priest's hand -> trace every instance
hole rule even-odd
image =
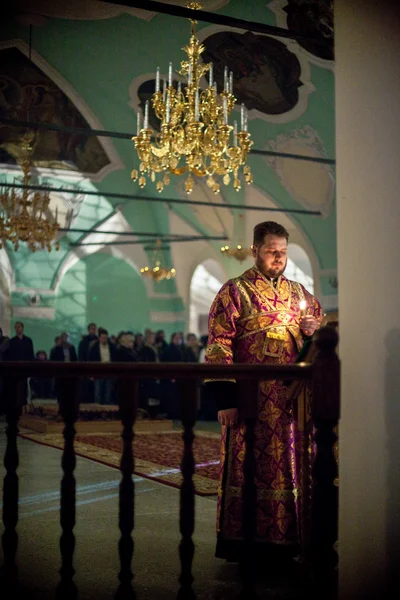
[[[300,328],[305,335],[308,336],[312,336],[319,326],[319,324],[317,320],[314,316],[310,315],[306,315],[302,317],[301,316],[299,324]]]
[[[238,414],[238,409],[236,408],[233,408],[229,409],[218,411],[218,420],[221,426],[225,426],[230,427],[234,426],[237,422]]]

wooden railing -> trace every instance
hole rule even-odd
[[[312,416],[315,428],[313,460],[312,468],[303,470],[311,479],[303,484],[304,492],[309,495],[308,509],[305,513],[303,556],[305,563],[315,582],[329,582],[331,593],[334,586],[337,559],[333,547],[337,537],[337,489],[334,483],[337,476],[337,470],[333,447],[336,438],[334,432],[339,416],[339,362],[336,354],[337,334],[334,329],[326,327],[318,331],[315,338],[317,352],[313,364],[267,365],[253,365],[239,364],[228,366],[196,364],[100,363],[52,363],[48,362],[16,363],[0,363],[0,377],[7,382],[8,398],[4,399],[5,405],[7,445],[4,458],[5,474],[3,488],[3,519],[4,529],[2,540],[4,557],[3,576],[10,587],[17,583],[18,466],[19,460],[17,443],[18,423],[25,392],[24,378],[29,377],[54,377],[59,380],[60,410],[64,423],[64,446],[61,463],[62,469],[60,517],[61,533],[60,541],[61,567],[57,597],[72,599],[77,597],[73,566],[76,493],[74,441],[79,410],[79,384],[81,379],[90,377],[117,379],[117,395],[122,423],[123,448],[120,465],[121,477],[119,492],[119,521],[120,537],[118,546],[120,561],[118,598],[132,597],[133,589],[134,515],[135,485],[132,475],[134,468],[133,441],[139,391],[139,380],[143,378],[177,379],[184,444],[181,468],[183,478],[180,491],[180,538],[179,553],[181,566],[179,598],[194,598],[192,567],[194,552],[193,536],[195,520],[193,475],[195,463],[193,453],[194,428],[196,419],[198,382],[207,378],[235,378],[239,385],[246,385],[246,394],[241,394],[240,414],[246,425],[245,485],[243,492],[243,515],[245,544],[250,546],[255,535],[255,514],[256,490],[255,486],[254,427],[256,421],[259,384],[261,380],[304,381],[310,391]],[[250,562],[243,570],[244,591],[250,591],[252,584]],[[305,452],[305,463],[309,460],[310,452]],[[328,590],[324,588],[324,597],[328,597]]]

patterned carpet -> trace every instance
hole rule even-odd
[[[136,433],[134,443],[135,468],[133,473],[151,479],[173,487],[179,487],[182,480],[180,465],[183,449],[183,444],[180,432],[173,431],[162,433]],[[219,473],[219,453],[220,439],[218,434],[203,432],[196,432],[194,443],[194,454],[196,465],[194,480],[196,494],[204,496],[217,494]],[[77,455],[105,464],[112,467],[119,468],[122,446],[120,434],[111,433],[107,434],[80,434],[75,437],[75,450]],[[26,433],[20,433],[20,437],[48,446],[63,449],[63,438],[61,434],[51,433],[46,434]]]

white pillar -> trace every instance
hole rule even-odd
[[[340,324],[340,353],[342,361],[342,415],[340,425],[340,506],[339,510],[340,598],[353,600],[386,598],[385,585],[391,577],[399,580],[400,528],[400,142],[400,2],[392,0],[335,0],[337,182],[339,314]]]

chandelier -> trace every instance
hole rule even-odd
[[[55,240],[59,227],[57,220],[58,215],[56,211],[54,220],[50,221],[46,215],[50,202],[49,192],[30,192],[26,186],[20,193],[15,190],[0,189],[0,249],[7,240],[12,243],[15,251],[19,249],[20,242],[26,243],[29,249],[34,252],[38,249],[46,249],[51,252],[51,243]],[[29,133],[23,136],[21,144],[22,154],[21,166],[23,173],[23,185],[29,186],[31,179],[31,172],[32,162],[31,158],[34,138],[33,134]],[[57,251],[60,247],[57,240],[54,247]]]
[[[221,247],[221,251],[225,256],[233,257],[241,263],[247,258],[252,255],[252,249],[244,247],[239,243],[236,247],[232,247],[227,246]]]
[[[161,264],[162,253],[161,244],[161,240],[157,240],[156,246],[153,254],[151,264],[154,266],[145,266],[140,269],[141,274],[145,277],[151,278],[155,281],[158,282],[164,279],[170,280],[175,277],[176,273],[175,268],[169,269]]]
[[[244,247],[241,240],[244,236],[244,219],[242,213],[239,216],[238,228],[239,232],[240,240],[236,246],[232,247],[226,245],[221,248],[221,253],[226,256],[233,257],[241,263],[247,258],[252,255],[252,247]]]
[[[253,181],[250,168],[246,163],[248,153],[252,145],[248,131],[248,120],[246,107],[241,104],[241,122],[239,131],[237,120],[231,125],[228,120],[237,100],[233,94],[233,75],[225,66],[223,91],[218,92],[213,76],[213,63],[204,64],[200,58],[205,49],[196,36],[195,21],[191,19],[192,27],[190,43],[183,48],[189,58],[181,62],[180,75],[186,78],[186,83],[178,82],[175,89],[172,78],[173,66],[169,63],[168,82],[164,79],[162,90],[160,84],[160,68],[156,72],[155,92],[152,97],[152,105],[156,116],[160,122],[160,132],[155,134],[149,126],[149,100],[145,104],[143,127],[141,111],[137,112],[137,135],[132,138],[134,142],[140,162],[139,171],[134,169],[131,175],[132,181],[138,181],[140,188],[146,186],[148,176],[160,194],[170,182],[170,174],[179,175],[187,174],[185,185],[186,193],[190,194],[194,187],[194,176],[205,177],[207,185],[216,194],[220,194],[220,179],[226,186],[232,182],[236,191],[240,191],[241,185],[239,174],[241,169],[245,180],[249,185]],[[203,90],[200,86],[200,80],[208,72],[208,86]],[[200,3],[191,2],[186,6],[195,10],[203,7]]]

